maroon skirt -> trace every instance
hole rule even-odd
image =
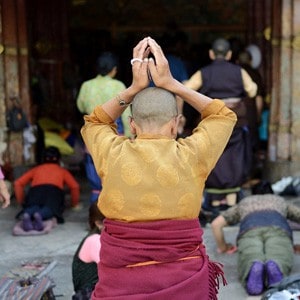
[[[198,219],[192,220],[169,220],[149,222],[141,222],[127,223],[109,220],[105,220],[101,236],[100,262],[98,266],[98,272],[99,280],[95,287],[92,297],[93,300],[102,299],[128,299],[132,300],[139,299],[170,299],[175,300],[194,299],[209,300],[216,299],[219,287],[219,278],[221,277],[224,286],[226,282],[221,264],[210,261],[202,241],[203,231],[200,226]]]

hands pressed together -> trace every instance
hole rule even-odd
[[[155,40],[149,37],[146,37],[137,44],[133,51],[133,59],[131,60],[133,77],[132,83],[132,87],[139,91],[140,90],[148,87],[151,78],[157,87],[169,89],[175,80],[172,76],[169,67],[168,61],[165,56],[160,46],[156,42]]]
[[[176,95],[178,99],[182,102],[183,100],[192,106],[201,113],[201,112],[208,104],[212,102],[212,99],[198,92],[186,87],[180,82],[173,77],[170,70],[168,61],[161,48],[154,39],[147,37],[139,42],[133,49],[133,58],[131,59],[132,69],[132,83],[128,88],[112,99],[103,104],[102,107],[109,116],[115,121],[124,111],[128,105],[132,102],[135,95],[145,88],[149,87],[150,80],[154,81],[155,86],[167,90]]]

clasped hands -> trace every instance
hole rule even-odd
[[[131,60],[133,77],[132,86],[139,90],[143,89],[149,86],[150,80],[152,80],[157,87],[168,89],[168,87],[175,80],[172,76],[169,67],[168,61],[165,56],[160,46],[156,42],[155,40],[149,37],[146,37],[137,44],[133,51],[133,59]]]

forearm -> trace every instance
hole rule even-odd
[[[6,184],[4,180],[5,179],[0,179],[0,193],[1,199],[0,199],[3,204],[2,203],[2,208],[7,208],[5,207],[9,206],[10,202],[10,195]]]
[[[224,236],[223,229],[219,227],[216,227],[212,228],[213,233],[217,246],[217,247],[221,252],[226,251],[227,247],[227,245]]]
[[[185,86],[181,83],[174,79],[174,80],[170,81],[166,86],[166,89],[175,94],[181,98],[199,112],[201,113],[202,110],[209,104],[214,100],[204,95]]]
[[[227,244],[225,240],[223,229],[223,227],[227,225],[226,221],[223,216],[219,215],[216,219],[215,218],[211,225],[212,230],[217,246],[217,247],[220,251],[221,252],[225,252],[227,249]]]
[[[183,82],[184,85],[189,88],[197,91],[198,90],[201,88],[202,84],[202,76],[200,71],[198,71],[194,73],[191,78],[186,81]]]
[[[24,191],[24,187],[15,184],[14,187],[15,198],[16,198],[18,204],[22,204],[25,196]]]
[[[80,192],[79,188],[73,188],[73,190],[72,188],[70,192],[71,194],[71,203],[72,207],[74,207],[78,205],[79,203]]]
[[[121,116],[124,111],[128,106],[133,100],[134,96],[138,93],[139,90],[131,86],[130,86],[115,97],[111,99],[102,105],[103,110],[113,119],[111,120],[115,120]],[[120,101],[124,101],[127,105],[123,105],[125,106],[120,105]]]
[[[252,98],[256,96],[257,92],[257,85],[251,78],[247,72],[243,69],[241,71],[244,88],[247,93],[248,96]]]

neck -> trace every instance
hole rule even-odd
[[[116,75],[116,68],[114,68],[106,75],[112,78],[114,78]]]
[[[138,127],[136,128],[136,132],[137,136],[142,134],[151,135],[158,135],[165,136],[169,138],[176,138],[176,134],[175,136],[173,132],[176,132],[173,127],[171,121],[160,127],[156,126],[152,124],[146,125],[148,126]]]

